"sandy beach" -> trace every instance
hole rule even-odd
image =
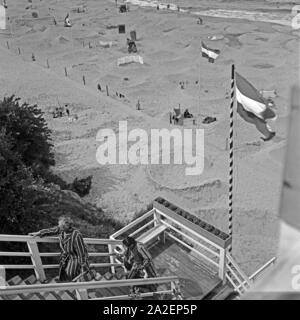
[[[291,86],[299,81],[299,31],[292,29],[288,22],[293,4],[287,1],[171,1],[183,10],[157,9],[152,1],[146,6],[137,1],[128,1],[131,11],[121,14],[113,0],[61,1],[45,0],[28,2],[16,0],[9,2],[8,12],[11,23],[0,35],[0,96],[15,94],[29,103],[37,103],[44,111],[49,126],[53,132],[56,160],[55,172],[68,181],[78,177],[93,176],[92,190],[87,199],[121,221],[129,222],[136,213],[160,195],[193,211],[200,217],[225,231],[228,229],[228,186],[229,156],[225,141],[229,133],[230,80],[231,64],[259,90],[276,90],[279,96],[274,99],[277,119],[269,124],[277,133],[271,141],[264,142],[255,127],[247,123],[235,113],[234,120],[234,188],[233,255],[248,275],[275,255],[278,235],[277,219],[287,128],[287,119]],[[154,128],[174,128],[169,122],[169,112],[180,104],[182,109],[188,108],[196,119],[196,127],[205,129],[205,169],[200,176],[185,176],[185,165],[100,165],[96,160],[96,152],[100,143],[96,141],[97,132],[105,127],[117,130],[119,120],[128,120],[128,129],[141,128],[148,131]],[[122,66],[117,66],[117,60],[128,55],[126,40],[134,29],[137,35],[137,54],[143,58],[144,64],[133,63]],[[201,41],[222,52],[214,64],[201,57]],[[66,117],[52,118],[52,112],[59,105],[68,104],[72,115],[76,114],[79,120],[71,122]],[[62,21],[68,12],[73,28],[65,28]],[[216,121],[210,124],[201,123],[206,116],[216,117]],[[118,33],[119,24],[125,24],[126,34]],[[103,47],[100,42],[112,42],[111,46]],[[202,25],[196,24],[199,16],[204,20]],[[142,110],[135,110],[138,99]],[[181,89],[179,81],[185,81],[185,88]],[[219,40],[208,40],[212,36],[218,36]],[[96,90],[99,83],[103,91]],[[37,13],[37,19],[32,16],[33,12]],[[77,9],[85,7],[84,13]],[[109,90],[109,97],[106,92],[106,85]],[[116,93],[124,95],[121,99]]]

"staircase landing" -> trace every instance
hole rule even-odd
[[[208,295],[221,285],[221,281],[217,275],[213,274],[206,268],[204,263],[198,262],[188,251],[184,249],[173,240],[167,238],[165,243],[160,242],[150,249],[156,268],[160,276],[170,276],[175,275],[179,277],[181,285],[181,291],[185,299],[202,299]]]

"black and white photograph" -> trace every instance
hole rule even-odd
[[[188,317],[199,314],[203,300],[236,300],[237,305],[245,300],[300,300],[300,2],[287,0],[0,0],[0,309],[11,300],[75,300],[97,301],[98,318],[174,315]],[[138,307],[147,302],[148,309]]]

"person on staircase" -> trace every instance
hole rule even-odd
[[[151,254],[149,252],[142,243],[138,242],[132,237],[128,236],[122,242],[125,249],[124,256],[124,264],[126,268],[129,272],[126,278],[129,279],[144,278],[145,272],[146,272],[148,278],[153,278],[158,276],[156,269],[152,260]],[[156,285],[148,285],[147,288],[151,291],[156,291],[157,287]],[[131,289],[134,291],[134,288]]]
[[[80,275],[84,273],[89,271],[88,253],[87,248],[84,242],[83,237],[79,230],[75,229],[73,221],[69,216],[61,216],[58,220],[58,226],[51,228],[47,229],[43,229],[37,232],[29,233],[30,236],[37,237],[41,237],[58,236],[61,252],[59,263],[59,281],[64,282],[69,282]]]

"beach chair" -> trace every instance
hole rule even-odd
[[[125,5],[121,5],[119,8],[119,12],[122,13],[127,12],[127,6]]]
[[[174,123],[179,125],[183,125],[183,114],[181,112],[180,106],[179,108],[175,108],[173,109],[174,111],[173,117],[174,121]]]

